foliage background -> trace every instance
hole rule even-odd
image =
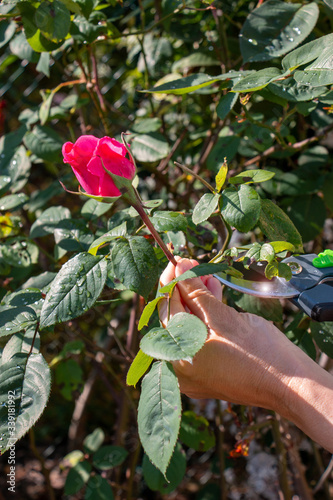
[[[332,216],[333,205],[332,138],[332,38],[302,53],[295,73],[281,58],[300,45],[331,34],[333,15],[331,0],[312,2],[244,1],[210,2],[168,0],[116,1],[85,0],[23,1],[2,1],[0,29],[0,158],[1,312],[5,317],[1,332],[3,349],[10,339],[5,326],[13,308],[25,317],[17,319],[15,355],[25,362],[38,327],[37,318],[50,282],[72,256],[87,251],[94,240],[117,227],[118,236],[144,235],[145,243],[140,242],[138,253],[154,243],[132,210],[120,201],[111,206],[65,193],[58,180],[74,191],[78,187],[69,166],[62,163],[61,144],[82,134],[120,138],[121,132],[130,131],[129,142],[138,166],[138,190],[144,200],[156,200],[157,210],[182,212],[177,221],[168,216],[166,223],[155,217],[155,226],[176,254],[208,261],[223,245],[229,235],[220,216],[210,215],[195,225],[191,213],[206,189],[193,175],[174,166],[173,161],[180,162],[212,183],[226,157],[229,168],[228,178],[253,168],[273,171],[273,179],[253,186],[262,200],[272,200],[287,213],[293,223],[275,219],[265,225],[262,218],[250,223],[232,214],[230,222],[235,228],[230,247],[283,239],[297,246],[303,240],[306,253],[333,247]],[[185,413],[168,486],[144,456],[138,439],[136,417],[139,390],[126,387],[126,373],[139,345],[138,321],[146,299],[155,297],[157,277],[167,262],[157,247],[153,258],[139,262],[149,268],[149,278],[139,273],[137,285],[109,266],[102,296],[89,298],[90,283],[88,279],[85,306],[79,300],[74,312],[64,313],[59,325],[43,328],[40,337],[40,351],[51,369],[52,389],[47,406],[35,427],[16,445],[17,498],[145,498],[209,499],[222,498],[277,498],[281,489],[285,498],[330,498],[333,483],[328,478],[316,492],[316,486],[331,457],[292,426],[266,411],[211,401],[199,402],[183,399],[183,410],[200,414],[200,421],[191,413]],[[318,327],[288,303],[260,300],[226,291],[226,300],[233,306],[272,319],[290,338],[327,369],[332,369],[333,331],[329,324]],[[48,367],[43,365],[40,379],[32,382],[45,388],[43,408],[48,400]],[[2,489],[6,492],[7,454],[1,458]],[[266,5],[260,27],[254,11]],[[39,339],[36,335],[32,360],[38,360]],[[8,385],[5,374],[0,380],[1,390],[7,394]],[[161,84],[160,92],[145,92]],[[98,254],[106,255],[110,247],[103,247]],[[114,256],[118,243],[110,242]],[[65,460],[65,454],[79,449]]]

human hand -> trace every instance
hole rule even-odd
[[[240,404],[254,405],[274,409],[278,401],[284,402],[284,380],[294,375],[295,361],[288,351],[296,347],[272,323],[260,317],[247,313],[240,313],[221,302],[222,292],[220,283],[213,277],[202,278],[195,278],[178,283],[174,290],[170,304],[170,317],[180,312],[188,311],[196,315],[208,326],[208,336],[205,345],[196,355],[192,364],[185,361],[174,362],[173,364],[182,392],[193,398],[217,398]],[[197,264],[194,260],[177,258],[177,267],[169,263],[160,280],[163,286]],[[167,301],[162,301],[159,310],[160,318],[163,324],[167,324]]]
[[[179,361],[172,363],[182,392],[193,398],[215,398],[239,404],[258,406],[276,411],[296,424],[307,434],[333,453],[333,404],[333,377],[315,363],[300,349],[288,340],[286,336],[270,322],[253,314],[239,312],[221,302],[222,293],[220,283],[212,277],[190,279],[177,283],[170,302],[170,318],[179,312],[192,312],[206,324],[208,331],[207,339],[203,347],[195,356],[192,364],[186,361]],[[177,258],[177,267],[170,263],[160,278],[161,285],[165,285],[198,263],[193,260]],[[160,302],[159,313],[161,321],[165,327],[168,320],[168,305],[166,300]]]

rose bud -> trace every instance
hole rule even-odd
[[[133,162],[126,157],[127,150],[124,145],[112,138],[106,137],[99,139],[91,135],[83,135],[74,143],[68,142],[63,145],[62,150],[64,162],[70,164],[78,181],[85,192],[91,195],[105,197],[114,197],[122,195],[112,179],[105,170],[106,169],[113,174],[132,180],[135,175],[135,166]]]

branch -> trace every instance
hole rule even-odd
[[[288,150],[295,151],[295,152],[311,144],[320,140],[326,136],[333,128],[333,124],[330,124],[322,130],[323,131],[319,134],[293,144],[288,145]],[[248,160],[244,163],[244,167],[249,166],[257,162],[275,152],[283,149],[280,144],[275,144],[277,145],[272,146],[262,153]]]

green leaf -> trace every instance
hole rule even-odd
[[[11,179],[9,176],[5,175],[1,175],[0,178],[0,195],[4,194],[8,190],[11,183]]]
[[[68,462],[72,468],[74,466],[78,463],[84,458],[84,454],[82,451],[78,450],[74,450],[66,455],[65,455],[64,459],[63,459],[66,464],[66,466]]]
[[[60,0],[67,8],[67,9],[76,14],[82,14],[82,10],[80,4],[79,6],[79,1],[75,0]],[[87,3],[89,2],[84,2]]]
[[[221,158],[226,159],[227,162],[231,162],[237,153],[241,141],[239,136],[232,134],[233,135],[219,137],[219,138],[208,157],[207,162],[207,168],[215,172],[216,172],[216,165],[221,164]]]
[[[270,200],[266,199],[261,199],[261,210],[259,222],[259,226],[261,230],[269,240],[283,240],[291,243],[295,247],[295,251],[302,252],[303,250],[302,238],[295,226],[285,212]]]
[[[50,76],[50,54],[47,52],[42,52],[40,55],[38,63],[36,67],[36,70],[43,73],[49,78]],[[44,124],[43,122],[42,125]]]
[[[275,172],[266,170],[246,170],[235,176],[229,178],[229,182],[232,184],[246,184],[264,182],[275,176]]]
[[[215,436],[213,430],[209,428],[209,423],[205,417],[196,415],[193,411],[187,411],[183,413],[182,418],[179,436],[180,441],[189,447],[197,451],[206,451],[215,446]]]
[[[314,343],[311,335],[307,331],[308,326],[303,323],[302,325],[303,312],[299,312],[285,330],[285,334],[289,340],[291,340],[294,344],[298,346],[310,357],[315,361],[317,356],[317,350]]]
[[[0,245],[0,251],[2,255],[2,259],[8,264],[13,267],[17,268],[21,268],[28,267],[32,265],[37,263],[39,254],[38,247],[32,242],[22,237],[17,237],[15,238],[11,238],[6,240],[5,244]]]
[[[169,283],[163,287],[159,289],[159,293],[170,293],[178,282],[193,278],[207,275],[217,273],[222,271],[225,272],[229,270],[229,265],[222,263],[216,264],[204,263],[206,264],[201,264],[192,268],[176,278]]]
[[[316,23],[319,13],[318,5],[314,2],[306,5],[288,3],[278,0],[269,0],[253,10],[247,18],[241,31],[240,38],[240,47],[244,62],[259,61],[266,61],[282,55],[293,49],[303,41],[312,31]]]
[[[0,140],[0,163],[1,173],[6,177],[11,177],[12,184],[10,188],[11,192],[15,193],[23,188],[27,181],[30,173],[31,163],[27,155],[26,149],[22,146],[12,149],[8,143],[11,140],[7,137],[11,134],[7,134],[7,136],[3,136]],[[19,142],[21,142],[21,137],[20,139],[21,131],[16,132],[19,138]]]
[[[271,244],[267,243],[262,244],[258,243],[254,243],[250,249],[246,252],[245,258],[249,258],[252,261],[264,261],[271,262],[275,257],[275,252]]]
[[[302,65],[304,65],[316,59],[322,55],[320,54],[326,53],[326,50],[332,50],[333,44],[333,34],[328,34],[328,35],[321,37],[306,44],[289,53],[282,61],[282,66],[285,71],[291,71]]]
[[[283,75],[281,71],[277,68],[273,67],[269,67],[258,71],[245,77],[238,82],[232,89],[235,92],[249,92],[258,90],[263,88],[272,82],[282,77]]]
[[[29,327],[25,332],[21,331],[14,334],[10,338],[4,347],[2,353],[2,357],[1,362],[4,363],[8,362],[12,357],[18,353],[25,353],[27,354],[31,352],[35,354],[39,354],[40,344],[40,338],[38,333],[36,330],[37,323]]]
[[[150,318],[155,310],[155,309],[158,304],[163,298],[163,296],[158,296],[160,297],[157,297],[146,305],[141,315],[138,326],[138,330],[140,331],[143,327],[148,325]]]
[[[144,353],[140,348],[137,354],[132,363],[127,374],[126,381],[127,385],[136,387],[136,385],[140,379],[146,372],[150,366],[153,360],[153,358]]]
[[[92,468],[89,462],[85,460],[85,461],[77,463],[74,467],[71,468],[66,478],[65,486],[64,491],[65,495],[73,495],[77,493],[88,481],[90,477],[91,470]]]
[[[140,439],[144,449],[150,460],[162,473],[166,478],[166,471],[170,461],[177,439],[180,425],[181,407],[181,401],[179,388],[177,378],[171,365],[163,361],[153,363],[151,370],[144,378],[142,384],[142,390],[138,408],[138,427]]]
[[[283,278],[288,281],[292,278],[292,272],[289,266],[286,264],[282,262],[278,262],[278,276],[281,278]]]
[[[191,362],[195,354],[201,349],[205,342],[207,337],[207,327],[200,319],[195,316],[188,313],[178,313],[174,315],[165,328],[154,328],[147,333],[141,341],[140,346],[144,353],[154,358],[168,361],[185,360]]]
[[[327,91],[327,87],[313,87],[309,85],[300,84],[293,79],[295,78],[288,78],[281,82],[270,83],[268,87],[271,92],[280,97],[288,101],[295,102],[300,102],[313,100]]]
[[[302,71],[296,70],[294,74],[294,78],[298,84],[307,85],[313,87],[319,87],[327,85],[331,85],[333,82],[333,70],[318,69],[314,68],[312,71],[306,69]]]
[[[222,97],[218,105],[217,104],[216,112],[218,116],[221,120],[224,120],[235,105],[238,99],[238,94],[233,92],[230,92],[223,96]]]
[[[318,173],[317,165],[313,164],[315,160],[314,154],[313,157],[309,149],[308,153],[311,158],[311,169],[302,169],[299,162],[297,171],[286,172],[274,167],[268,167],[275,175],[273,179],[268,181],[263,185],[263,189],[274,197],[281,196],[289,196],[293,197],[308,194],[318,190],[319,186],[322,182],[322,177]],[[318,165],[319,168],[322,165]]]
[[[37,52],[50,52],[60,47],[61,43],[56,43],[46,38],[39,28],[36,25],[36,20],[35,18],[37,10],[33,4],[27,1],[23,1],[19,2],[19,6],[21,13],[22,20],[24,28],[24,32],[26,39],[33,50]],[[52,24],[52,18],[46,21]],[[43,2],[45,4],[48,2]]]
[[[98,238],[94,241],[91,244],[88,251],[93,255],[96,255],[98,250],[101,246],[114,240],[122,236],[126,236],[128,231],[127,230],[127,222],[125,221],[120,225],[114,228]]]
[[[34,16],[36,26],[47,39],[54,42],[59,42],[65,38],[69,31],[71,21],[70,17],[70,13],[66,6],[59,0],[53,0],[53,3],[46,2],[42,2],[37,9]]]
[[[202,196],[198,202],[195,207],[192,215],[192,219],[194,224],[199,224],[208,219],[216,209],[219,203],[220,195],[211,193],[207,193]]]
[[[259,219],[261,207],[260,202],[260,198],[257,192],[250,186],[242,184],[238,190],[231,188],[226,188],[223,193],[221,213],[224,219],[232,226],[242,232],[248,232],[255,226]]]
[[[126,221],[120,225],[114,228],[92,242],[90,246],[88,251],[93,255],[96,255],[99,248],[106,243],[108,243],[122,236],[126,236],[127,234],[127,225]]]
[[[131,131],[132,131],[138,134],[147,134],[152,132],[156,132],[161,128],[162,124],[162,122],[160,118],[154,117],[156,118],[144,118],[134,122],[134,123],[131,127]]]
[[[281,263],[277,262],[279,261],[274,260],[267,265],[265,269],[265,276],[269,279],[271,279],[276,276],[282,277],[286,279],[286,280],[290,280],[292,277],[292,273],[290,268],[287,264]]]
[[[81,214],[83,218],[87,219],[92,221],[97,219],[102,215],[103,215],[110,210],[112,205],[109,203],[105,203],[97,201],[93,199],[88,199],[90,200],[86,201],[81,210]]]
[[[95,475],[90,477],[88,481],[84,498],[86,500],[114,500],[114,496],[111,488],[107,480],[99,475]]]
[[[144,163],[147,162],[155,162],[160,160],[164,158],[169,154],[170,150],[169,145],[161,134],[155,133],[151,133],[150,135],[144,134],[135,136],[131,144],[131,152],[136,159],[137,160]]]
[[[73,399],[75,392],[79,391],[83,384],[83,378],[84,374],[80,366],[76,360],[69,358],[58,363],[55,367],[55,379],[56,383],[60,388],[60,392],[65,399],[69,401]]]
[[[144,456],[142,466],[143,477],[148,487],[154,491],[158,491],[163,495],[167,495],[176,489],[181,482],[186,472],[186,457],[178,442],[177,444],[166,472],[167,481],[161,473],[150,461],[146,454]]]
[[[18,210],[24,206],[28,201],[29,197],[23,193],[18,194],[10,195],[1,198],[0,201],[0,211],[14,211]]]
[[[30,62],[36,62],[38,59],[38,55],[34,52],[33,47],[29,44],[25,35],[23,31],[21,31],[12,38],[9,45],[11,52],[21,59],[23,60],[27,60]]]
[[[138,293],[144,297],[148,296],[157,281],[159,273],[158,263],[153,248],[150,244],[144,237],[136,236],[128,236],[127,238],[123,237],[118,239],[112,249],[111,256],[114,276],[127,288]]]
[[[61,248],[67,251],[84,251],[88,249],[94,238],[84,221],[75,219],[65,219],[58,222],[54,230],[54,236],[56,244]]]
[[[16,31],[16,23],[12,21],[10,22],[4,20],[0,22],[0,48],[4,47],[10,40],[12,38]]]
[[[272,241],[274,242],[270,242],[270,244],[273,248],[276,254],[282,252],[286,251],[295,252],[295,249],[294,245],[288,242],[284,241]]]
[[[50,392],[51,381],[50,370],[45,360],[41,354],[32,354],[28,357],[28,353],[17,353],[10,358],[7,362],[1,364],[0,375],[0,421],[1,453],[3,453],[18,440],[27,433],[30,428],[34,425],[41,415],[47,403]],[[8,426],[9,422],[15,423],[14,427]],[[9,415],[13,416],[9,421]],[[13,409],[10,413],[9,408]]]
[[[208,75],[201,73],[195,74],[182,78],[177,79],[149,89],[143,92],[158,93],[162,93],[180,95],[188,93],[213,84],[219,81],[225,81],[234,79],[242,76],[242,72],[231,71],[228,73],[226,73],[217,77],[211,77]]]
[[[97,468],[101,470],[108,470],[119,465],[123,463],[126,458],[129,452],[122,447],[118,446],[113,446],[103,446],[96,451],[93,456],[93,465]]]
[[[43,303],[42,295],[40,290],[35,288],[26,288],[10,294],[4,297],[3,301],[5,305],[9,305],[13,307],[25,307],[27,306],[35,311],[37,315],[41,307],[42,301]]]
[[[65,219],[70,219],[71,215],[69,209],[61,206],[54,206],[45,210],[32,225],[30,231],[30,237],[33,238],[41,237],[54,232],[55,228],[59,222]]]
[[[215,177],[216,188],[217,192],[220,192],[225,182],[227,175],[228,171],[228,167],[227,158],[224,158],[224,161],[218,172]]]
[[[326,216],[326,211],[324,201],[317,195],[308,195],[306,196],[298,197],[294,199],[288,208],[288,214],[291,220],[295,225],[299,232],[304,242],[310,241],[317,237],[322,232]]]
[[[316,343],[321,350],[331,358],[333,359],[333,332],[332,323],[328,322],[317,323],[315,322],[311,322],[311,333]]]
[[[34,213],[38,210],[43,208],[49,200],[56,196],[63,194],[63,189],[58,179],[50,184],[45,188],[34,191],[30,197],[28,205],[28,209],[30,213]],[[39,216],[39,211],[38,214]]]
[[[25,329],[29,328],[37,323],[37,317],[35,311],[31,308],[26,306],[14,307],[9,305],[0,307],[0,335],[3,336],[10,335]]]
[[[31,132],[27,132],[24,138],[24,143],[27,148],[38,157],[46,161],[55,162],[58,158],[61,151],[62,146],[62,142],[63,142],[57,132],[51,128],[44,126],[37,125],[33,128]]]
[[[332,9],[333,9],[333,0],[323,0],[326,5]]]
[[[39,110],[39,116],[41,124],[42,125],[46,125],[44,124],[48,121],[53,98],[56,92],[55,91],[51,92],[50,91],[44,92],[41,91],[43,102],[40,107]],[[44,54],[50,55],[46,52],[42,53],[40,57]]]
[[[188,56],[182,58],[175,62],[172,66],[172,72],[175,73],[177,72],[182,73],[185,69],[188,73],[188,69],[195,67],[201,67],[220,66],[220,62],[209,54],[204,53],[202,52],[196,51]]]
[[[88,5],[86,0],[80,0],[80,5],[82,9],[84,16],[75,16],[71,28],[71,34],[73,38],[79,42],[84,43],[92,43],[96,41],[99,36],[105,35],[108,27],[112,23],[105,24],[99,20],[105,20],[105,17],[102,17],[99,12],[95,11],[89,15],[87,11],[91,11],[94,7],[94,3],[89,1]],[[117,35],[120,33],[118,31]]]
[[[95,452],[99,449],[103,442],[105,438],[105,436],[104,431],[100,428],[96,428],[93,432],[86,437],[83,442],[83,446],[85,453],[89,453],[90,454]]]
[[[104,257],[98,257],[85,253],[80,253],[64,264],[60,271],[53,282],[51,290],[47,293],[41,314],[41,327],[44,328],[60,322],[64,322],[77,317],[81,315],[93,306],[103,289],[106,280],[107,272],[107,263]]]
[[[151,221],[155,227],[158,232],[172,231],[176,232],[177,231],[185,231],[187,228],[187,220],[183,214],[178,212],[162,211],[156,211],[151,218]]]

